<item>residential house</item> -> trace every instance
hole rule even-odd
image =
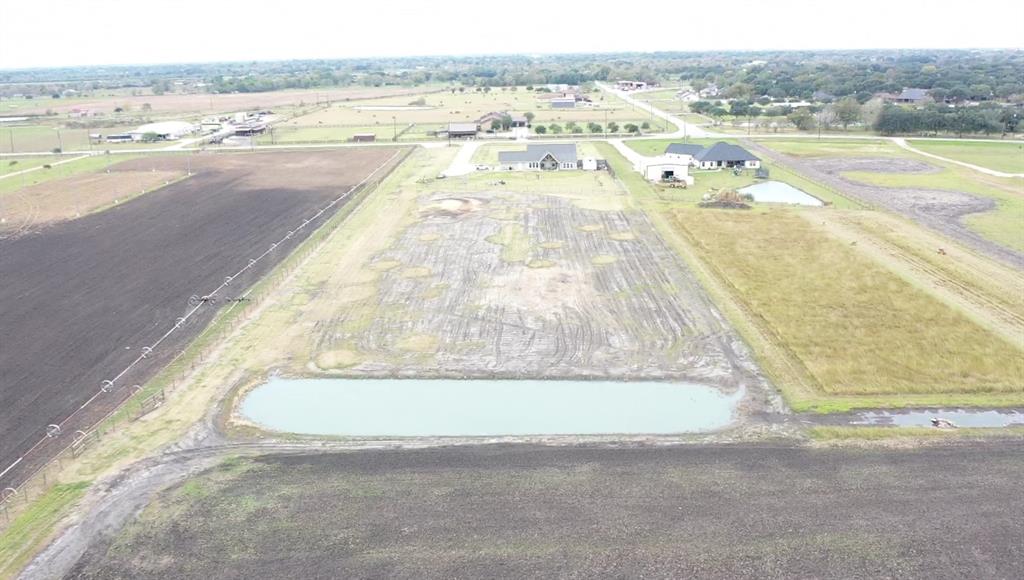
[[[884,99],[891,102],[905,104],[921,105],[932,101],[927,89],[915,88],[904,88],[899,94],[891,95],[885,95]]]
[[[574,170],[578,168],[578,160],[576,144],[529,144],[525,151],[499,151],[499,168],[506,170],[530,170],[545,171]]]
[[[689,157],[689,164],[702,169],[735,168],[750,168],[755,169],[761,166],[760,159],[742,147],[723,142],[719,142],[707,148],[698,145],[677,143],[671,144],[666,148],[664,157],[681,161],[686,161]]]

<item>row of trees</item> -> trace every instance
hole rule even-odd
[[[587,132],[594,134],[600,134],[604,133],[606,128],[608,133],[617,133],[621,132],[637,134],[650,129],[650,124],[645,121],[639,125],[632,123],[627,123],[621,126],[617,123],[613,121],[607,123],[607,127],[595,122],[588,122],[585,127],[571,121],[562,126],[556,123],[552,123],[548,125],[535,125],[533,128],[536,133],[541,135],[549,133],[554,134],[561,134],[564,132],[576,134],[581,134]]]
[[[1016,133],[1019,128],[1021,109],[1012,107],[986,106],[966,107],[931,106],[918,109],[913,109],[891,105],[883,106],[871,125],[873,129],[884,135],[926,133],[986,134],[984,135]]]

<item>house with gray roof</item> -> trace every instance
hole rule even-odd
[[[528,144],[526,150],[514,151],[499,151],[499,165],[501,169],[510,170],[538,170],[543,171],[574,170],[578,168],[578,162],[577,149],[574,143],[568,144]]]
[[[479,130],[479,126],[475,123],[449,123],[447,128],[440,131],[441,134],[445,134],[450,138],[468,138],[475,137]]]
[[[761,164],[760,159],[742,147],[724,142],[718,142],[711,146],[706,148],[698,145],[677,143],[671,144],[665,149],[665,156],[678,159],[688,157],[692,158],[691,165],[703,169],[734,168],[759,168]]]
[[[898,94],[894,95],[893,94],[889,100],[896,103],[911,104],[917,105],[926,103],[931,101],[932,99],[929,95],[927,89],[917,88],[905,88]]]

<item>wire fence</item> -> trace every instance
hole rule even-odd
[[[10,524],[18,512],[46,493],[67,464],[104,440],[112,431],[125,424],[138,420],[162,405],[168,394],[187,382],[192,373],[210,357],[221,342],[233,333],[299,265],[322,246],[332,228],[326,226],[339,221],[355,210],[361,200],[374,190],[386,176],[385,167],[399,164],[412,149],[406,149],[397,152],[358,183],[307,218],[260,254],[248,260],[244,266],[207,294],[198,297],[191,309],[181,317],[154,343],[142,349],[142,354],[110,379],[103,381],[99,390],[60,422],[48,425],[42,438],[0,473],[0,530]],[[144,386],[136,384],[127,386],[118,382],[133,368],[152,355],[157,348],[175,332],[179,332],[187,320],[203,309],[215,308],[220,294],[239,276],[252,269],[284,243],[318,220],[332,208],[354,195],[360,198],[320,223],[295,251],[283,258],[279,266],[219,312],[201,333]],[[122,397],[105,415],[87,426],[75,421],[100,400],[114,396]],[[31,471],[15,481],[26,469]]]

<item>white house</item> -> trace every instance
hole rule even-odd
[[[690,165],[703,169],[734,168],[741,168],[756,169],[761,167],[761,160],[742,147],[724,142],[719,142],[707,148],[692,144],[675,143],[668,146],[665,151],[665,156],[679,160],[690,159]]]
[[[577,148],[575,144],[530,144],[525,151],[499,151],[499,167],[504,170],[532,170],[543,171],[574,170],[578,168]]]

